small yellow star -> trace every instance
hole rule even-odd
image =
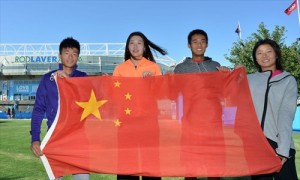
[[[115,83],[114,81],[114,85],[115,87],[119,87],[120,88],[121,83],[118,81],[116,81]]]
[[[126,94],[125,95],[125,99],[127,100],[131,100],[131,97],[132,95],[128,93]]]
[[[109,100],[105,100],[97,101],[94,91],[92,90],[89,101],[87,102],[76,102],[76,104],[84,109],[83,113],[82,113],[80,121],[81,121],[85,118],[91,114],[92,114],[97,118],[100,120],[102,120],[101,115],[99,111],[99,108]]]
[[[131,114],[131,110],[128,108],[124,110],[126,115],[130,115]]]
[[[115,122],[114,120],[114,123],[116,127],[120,127],[122,122],[121,121],[120,122],[118,118]]]

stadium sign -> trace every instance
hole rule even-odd
[[[15,56],[15,62],[18,63],[25,63],[29,62],[33,63],[37,62],[35,63],[55,63],[59,61],[60,60],[56,57],[58,56]]]
[[[14,63],[59,63],[60,61],[60,59],[56,56],[13,56],[15,57],[14,59]],[[79,57],[78,62],[82,62],[82,57]]]

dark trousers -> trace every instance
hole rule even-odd
[[[139,176],[122,175],[117,175],[117,180],[139,180]],[[142,176],[142,180],[161,180],[161,177],[154,177]]]
[[[287,160],[282,167],[282,168],[279,173],[266,174],[254,176],[252,176],[252,180],[273,180],[274,177],[274,180],[298,180],[296,168],[295,161],[295,156],[296,152],[294,149],[290,149],[289,153],[290,157]],[[277,148],[277,143],[273,141],[268,139],[268,141],[274,150]]]

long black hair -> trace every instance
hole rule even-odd
[[[126,43],[125,52],[124,57],[125,61],[131,58],[131,54],[129,50],[129,43],[132,36],[139,36],[143,39],[145,48],[145,50],[142,56],[151,61],[156,62],[151,51],[151,50],[152,49],[158,51],[160,54],[165,55],[167,54],[167,51],[166,51],[160,47],[149,40],[148,39],[143,33],[139,32],[132,32],[128,37]],[[151,47],[151,49],[149,48]]]
[[[261,67],[257,62],[256,56],[256,52],[259,46],[262,45],[267,44],[271,46],[275,52],[276,56],[277,56],[276,61],[276,69],[281,70],[283,70],[283,67],[281,63],[282,59],[280,46],[273,40],[269,39],[264,39],[257,41],[253,49],[252,54],[253,60],[255,65],[259,71],[260,72],[262,71]]]

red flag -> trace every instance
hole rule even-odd
[[[288,15],[290,15],[293,11],[297,9],[298,5],[297,0],[295,0],[284,12]]]
[[[102,76],[57,79],[60,97],[59,110],[53,125],[47,133],[42,143],[43,154],[42,160],[50,179],[70,174],[94,172],[109,174],[123,174],[168,177],[209,177],[244,176],[279,171],[282,163],[266,140],[258,122],[252,102],[248,85],[245,69],[238,69],[231,72],[222,72],[168,75],[142,78],[137,78]]]

